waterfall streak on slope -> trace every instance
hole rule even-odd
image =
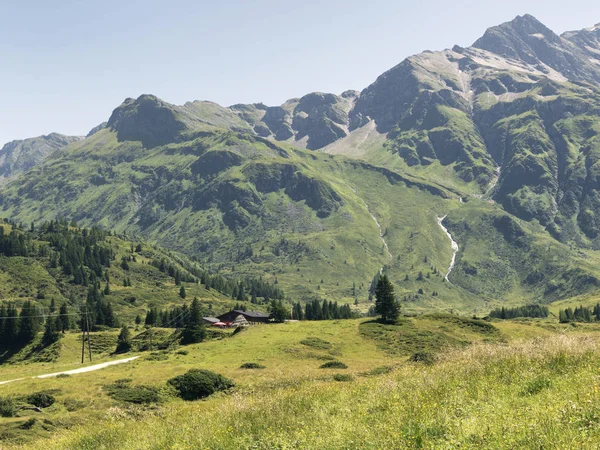
[[[459,248],[457,243],[453,239],[451,235],[447,229],[443,224],[444,219],[448,216],[437,217],[438,224],[450,240],[453,253],[450,265],[444,279],[449,282],[449,276],[455,264],[456,256]]]

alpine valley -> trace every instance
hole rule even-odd
[[[359,92],[311,93],[276,106],[237,104],[226,108],[208,101],[193,101],[177,107],[149,94],[126,100],[84,138],[52,135],[6,144],[0,152],[0,215],[8,220],[24,223],[66,219],[87,227],[96,226],[186,255],[211,272],[238,279],[260,277],[281,287],[289,300],[306,302],[317,297],[356,304],[366,312],[371,281],[382,269],[388,274],[406,311],[426,310],[485,312],[496,306],[554,302],[583,295],[600,288],[600,26],[557,35],[529,14],[487,30],[471,47],[424,52],[406,59]]]

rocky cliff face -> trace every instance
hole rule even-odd
[[[42,136],[28,139],[9,142],[0,149],[0,178],[4,179],[18,175],[30,169],[45,160],[48,156],[72,143],[84,138],[81,137],[74,137],[53,133],[46,136]]]

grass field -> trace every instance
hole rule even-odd
[[[405,318],[394,327],[363,320],[304,322],[257,326],[240,333],[164,352],[145,352],[135,361],[89,373],[50,379],[27,379],[0,386],[0,397],[15,396],[50,390],[58,401],[41,412],[22,411],[17,417],[0,419],[3,448],[17,447],[58,449],[235,448],[594,448],[600,444],[598,394],[600,362],[595,356],[600,340],[600,327],[593,324],[575,326],[558,324],[554,319],[486,322],[447,315],[436,314]],[[165,386],[165,381],[192,368],[211,369],[234,380],[237,385],[231,392],[216,394],[203,401],[187,402],[167,396],[162,402],[145,406],[128,404],[111,398],[104,387],[122,379],[131,379],[132,385]],[[0,381],[79,367],[79,342],[75,333],[63,337],[61,355],[55,362],[5,365],[0,372]],[[95,363],[114,359],[108,347],[94,355]],[[319,366],[328,361],[342,361],[348,369],[324,369]],[[432,355],[431,363],[411,362],[415,353]],[[259,363],[264,369],[240,369],[242,363]],[[30,429],[23,429],[29,419],[36,419]]]

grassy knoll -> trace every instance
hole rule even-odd
[[[49,390],[56,398],[56,403],[40,412],[22,411],[17,417],[0,419],[0,431],[6,447],[24,445],[29,448],[196,448],[453,448],[540,448],[595,447],[600,441],[597,425],[598,381],[595,375],[600,369],[600,362],[593,356],[598,349],[599,327],[558,325],[554,320],[501,321],[485,322],[437,314],[403,319],[396,329],[363,320],[303,322],[255,327],[234,335],[168,351],[144,352],[138,360],[94,372],[53,379],[27,379],[0,387],[0,398],[16,397]],[[236,386],[231,392],[214,395],[203,401],[187,402],[174,398],[165,386],[167,380],[194,368],[213,370],[233,380]],[[71,333],[62,340],[65,349],[53,363],[14,364],[1,374],[4,380],[77,367],[76,358],[77,337]],[[143,405],[124,402],[108,394],[114,385],[128,383],[152,403]],[[429,351],[434,357],[424,363],[411,361],[413,353]],[[340,360],[348,369],[321,369],[322,364]],[[241,368],[249,363],[264,366],[259,371]],[[115,357],[99,352],[95,363]],[[24,425],[34,417],[35,423],[27,430]]]

